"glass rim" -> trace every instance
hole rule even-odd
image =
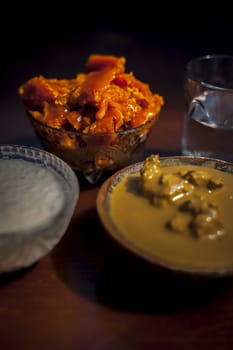
[[[191,78],[195,81],[199,82],[202,85],[210,89],[220,91],[224,91],[233,93],[233,88],[226,88],[216,85],[211,84],[204,81],[204,80],[194,76],[194,74],[192,72],[192,65],[197,62],[206,61],[214,59],[219,60],[223,59],[232,60],[233,63],[233,55],[229,54],[205,54],[207,55],[198,56],[188,61],[185,66],[185,74],[186,76]]]
[[[143,123],[136,127],[127,129],[108,132],[85,133],[82,132],[77,130],[69,130],[61,129],[45,124],[43,121],[39,120],[33,116],[30,112],[31,111],[26,111],[26,113],[31,121],[46,129],[50,130],[54,132],[57,132],[68,135],[75,135],[81,137],[98,137],[112,135],[112,134],[117,135],[122,135],[134,133],[143,129],[148,125],[155,123],[159,117],[159,113],[158,113]]]

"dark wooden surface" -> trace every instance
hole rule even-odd
[[[100,224],[96,210],[96,198],[101,182],[97,185],[89,185],[80,177],[81,193],[72,219],[66,233],[54,249],[45,257],[29,269],[0,276],[0,346],[1,350],[12,349],[54,350],[93,349],[103,350],[182,349],[233,349],[233,286],[231,277],[205,281],[187,279],[153,267],[126,251],[111,240]],[[135,76],[151,85],[152,89],[163,95],[165,100],[165,105],[146,143],[144,155],[151,152],[157,152],[163,155],[180,154],[183,116],[183,72],[185,63],[193,56],[213,52],[214,44],[197,46],[197,39],[194,34],[190,37],[179,28],[174,32],[163,31],[164,27],[149,37],[136,34],[108,31],[90,34],[76,42],[63,39],[61,43],[54,42],[50,45],[40,45],[40,50],[34,49],[22,52],[7,62],[7,69],[1,77],[0,111],[1,115],[0,143],[16,143],[40,146],[25,115],[17,95],[17,87],[31,76],[42,74],[52,77],[71,77],[81,70],[88,55],[94,52],[127,56],[127,69],[134,71]],[[187,47],[187,38],[193,42]],[[219,50],[227,47],[218,46]]]

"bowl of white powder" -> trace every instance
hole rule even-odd
[[[80,191],[79,182],[77,177],[69,165],[59,158],[43,150],[36,148],[18,145],[0,145],[0,273],[9,272],[30,266],[50,252],[53,248],[60,240],[66,231],[73,215]]]

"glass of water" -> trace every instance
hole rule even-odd
[[[185,70],[184,84],[185,102],[184,126],[182,144],[182,155],[203,156],[226,160],[232,162],[233,160],[233,56],[227,55],[208,55],[195,58],[187,63]]]

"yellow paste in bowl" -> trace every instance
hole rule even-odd
[[[183,266],[188,269],[213,269],[233,265],[233,219],[232,215],[233,201],[233,175],[210,167],[197,165],[175,164],[157,169],[160,175],[156,174],[156,168],[146,169],[146,161],[140,171],[123,177],[121,181],[114,187],[111,196],[111,218],[117,228],[117,237],[123,244],[150,260],[159,262],[162,264],[177,267]],[[187,183],[186,192],[179,196],[179,191],[170,192],[158,187],[158,178],[161,177],[169,182],[171,175],[176,176],[178,174],[193,174],[195,181],[200,182],[200,186],[194,186],[195,191],[193,191],[191,182]],[[206,233],[203,226],[191,223],[195,218],[192,212],[204,208],[214,212],[213,226],[208,227],[208,215],[203,219],[206,224]],[[186,216],[183,223],[176,222],[177,215]],[[150,182],[150,170],[154,179],[152,186]],[[202,218],[198,218],[199,222],[202,222]],[[176,183],[175,188],[180,188]]]

